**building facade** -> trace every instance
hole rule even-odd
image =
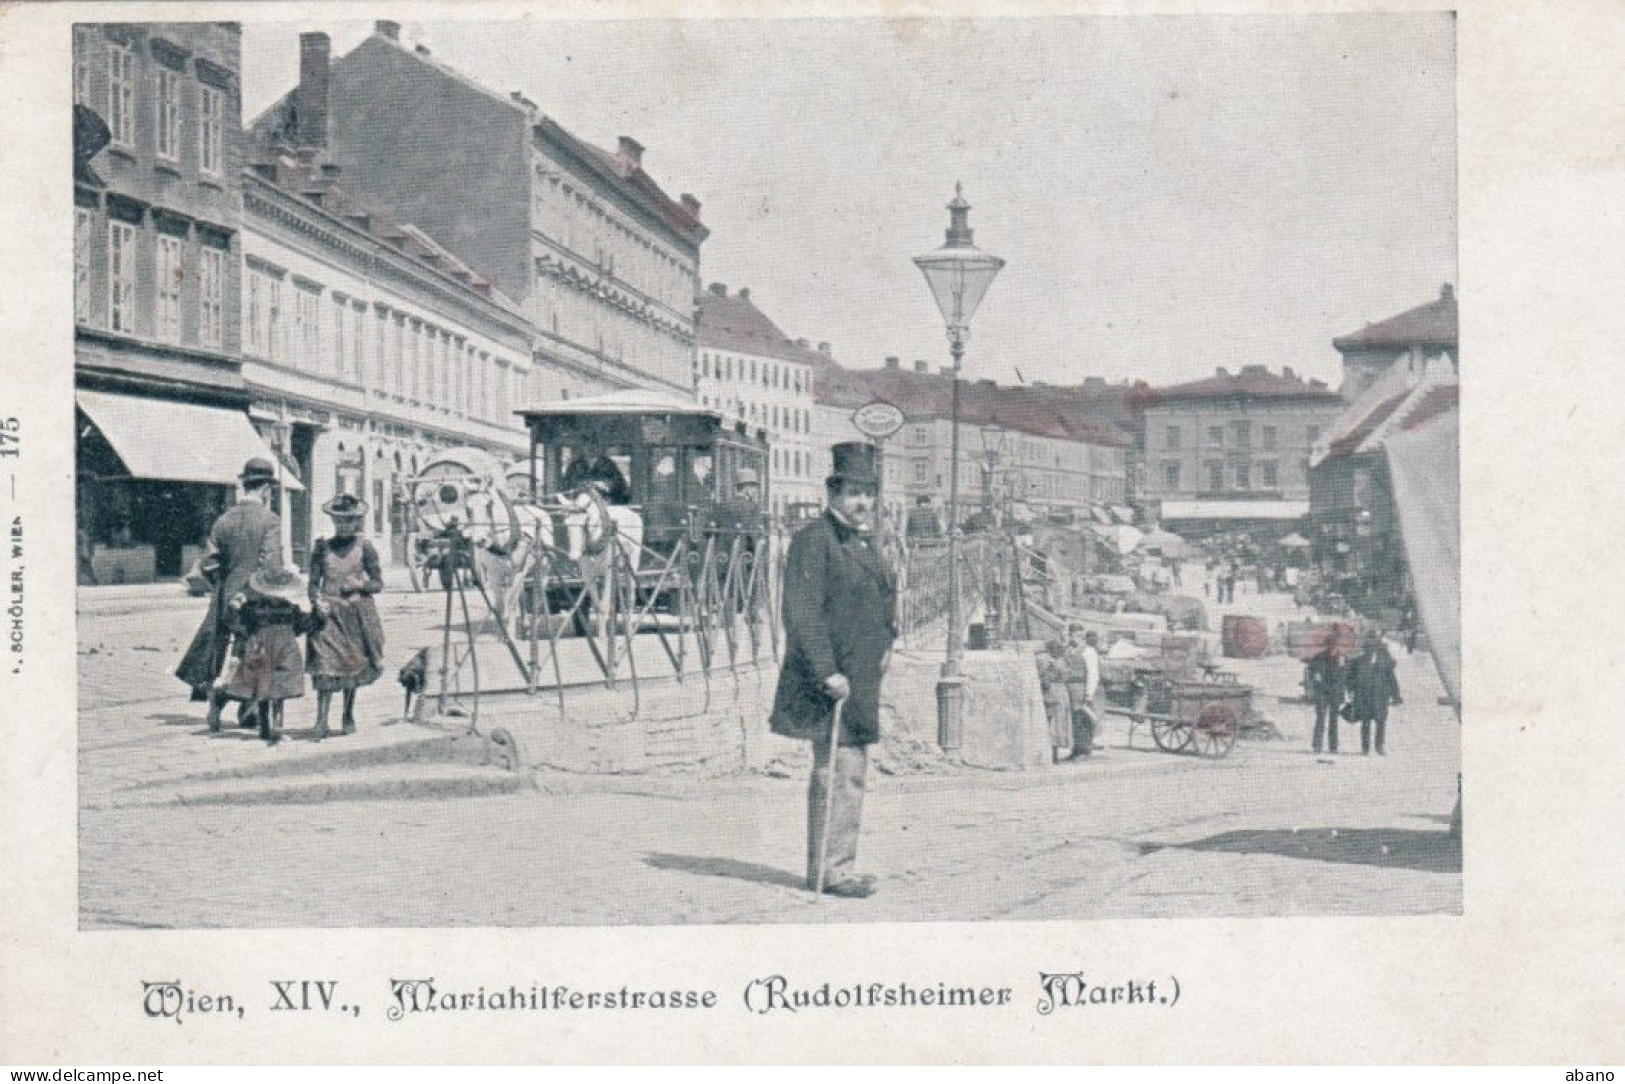
[[[328,57],[322,35],[306,35],[299,86],[254,122],[257,137],[319,148],[345,173],[354,195],[399,221],[411,222],[524,308],[535,336],[527,401],[541,402],[629,387],[648,387],[691,396],[699,249],[707,233],[692,195],[672,200],[642,168],[643,147],[625,136],[613,153],[583,142],[540,113],[522,94],[500,95],[437,61],[427,47],[402,44],[399,24],[380,20],[372,34],[343,58]]]
[[[248,456],[270,454],[247,421],[248,393],[240,371],[239,288],[241,277],[240,199],[241,141],[240,30],[234,23],[77,24],[73,29],[75,121],[74,282],[78,550],[81,582],[137,582],[179,576],[193,560],[213,518],[235,498],[235,479]]]
[[[403,562],[411,526],[402,482],[415,474],[438,449],[477,446],[504,464],[524,457],[529,443],[515,410],[530,388],[531,333],[523,310],[412,225],[397,223],[348,197],[341,172],[320,161],[314,149],[261,148],[242,180],[245,274],[242,294],[243,366],[254,423],[304,481],[304,490],[285,493],[282,521],[289,552],[302,565],[327,524],[320,506],[338,493],[352,493],[368,501],[368,528],[386,562]]]
[[[1352,403],[1399,359],[1413,355],[1425,358],[1447,354],[1457,357],[1458,311],[1453,286],[1447,283],[1442,286],[1438,298],[1345,336],[1334,338],[1333,345],[1342,356],[1344,379],[1339,393],[1346,402]]]
[[[1234,375],[1222,368],[1211,378],[1155,390],[1145,398],[1143,502],[1156,519],[1174,526],[1183,521],[1214,525],[1232,519],[1238,527],[1255,520],[1296,520],[1308,513],[1310,453],[1344,408],[1341,398],[1321,381],[1305,381],[1288,369],[1274,375],[1262,366],[1247,366]]]
[[[1066,408],[1061,398],[1042,388],[999,386],[991,380],[961,382],[959,418],[958,513],[961,523],[979,515],[991,523],[1008,517],[1088,519],[1093,511],[1126,502],[1129,437],[1106,422]],[[893,356],[879,370],[848,370],[829,364],[820,371],[817,389],[819,415],[830,425],[855,431],[850,422],[851,411],[877,400],[891,403],[904,413],[905,427],[885,442],[887,511],[903,517],[929,507],[939,524],[945,522],[953,479],[952,381],[946,374],[933,374],[923,361],[906,370]]]
[[[698,316],[698,339],[694,368],[695,390],[700,402],[766,432],[770,445],[769,506],[776,516],[794,518],[821,504],[828,467],[828,442],[819,449],[814,429],[814,376],[819,366],[831,358],[827,342],[812,350],[804,340],[792,341],[753,303],[748,287],[730,294],[725,284],[713,283],[702,296]]]

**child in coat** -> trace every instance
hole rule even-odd
[[[261,739],[272,746],[281,740],[284,701],[304,695],[302,656],[297,638],[321,628],[321,616],[301,609],[306,586],[297,572],[285,569],[259,570],[252,574],[244,591],[234,596],[228,604],[244,637],[242,653],[232,676],[223,691],[225,697],[254,707]]]

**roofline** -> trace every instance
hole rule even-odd
[[[655,227],[691,250],[691,254],[697,261],[700,246],[710,235],[710,230],[697,220],[687,232],[678,229],[666,220],[658,209],[650,206],[646,197],[628,182],[628,178],[619,175],[591,154],[582,152],[592,149],[590,144],[570,132],[551,118],[542,113],[531,127],[533,138],[540,138],[564,151],[574,163],[578,163],[599,178],[609,182],[616,194],[627,204],[632,212],[650,220]],[[679,205],[678,210],[686,215]]]

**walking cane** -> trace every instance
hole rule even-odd
[[[826,784],[826,791],[814,882],[815,902],[822,900],[827,860],[829,831],[833,808],[833,795],[835,787],[834,768],[844,706],[847,698],[843,697],[836,701],[832,716],[830,747]]]

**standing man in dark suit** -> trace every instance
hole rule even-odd
[[[211,730],[218,731],[224,699],[214,687],[224,665],[233,633],[227,602],[244,590],[251,575],[261,568],[271,571],[282,569],[279,518],[268,507],[275,494],[276,470],[269,460],[255,456],[246,463],[240,476],[242,498],[215,521],[209,532],[201,564],[212,585],[208,611],[175,674],[193,689],[193,700],[209,701],[208,722]]]
[[[1377,631],[1367,633],[1362,651],[1351,663],[1349,669],[1350,703],[1349,718],[1360,723],[1362,754],[1369,754],[1373,745],[1373,727],[1375,752],[1380,756],[1385,754],[1385,736],[1389,705],[1402,703],[1395,672],[1395,662]]]
[[[1337,637],[1329,634],[1322,649],[1309,659],[1306,665],[1305,683],[1315,708],[1315,721],[1311,748],[1317,755],[1324,747],[1332,754],[1338,754],[1340,712],[1345,702],[1347,683],[1347,666],[1337,648]]]
[[[770,724],[773,733],[813,742],[814,763],[808,790],[808,880],[813,888],[826,831],[825,893],[859,899],[875,893],[873,878],[855,875],[859,828],[865,788],[869,746],[879,740],[880,686],[897,633],[895,580],[877,548],[874,533],[879,482],[876,447],[856,441],[832,447],[833,471],[826,481],[827,510],[796,534],[789,548],[783,582],[783,618],[787,644]],[[839,700],[845,700],[837,748],[831,753],[832,712]]]

